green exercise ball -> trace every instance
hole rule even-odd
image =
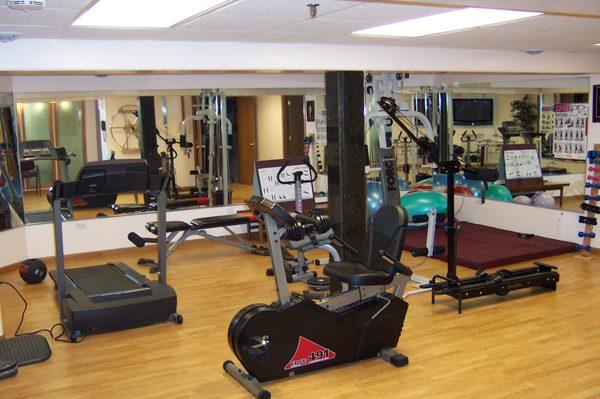
[[[425,215],[426,216],[431,209],[436,209],[438,214],[447,214],[447,203],[445,195],[441,193],[433,191],[417,191],[404,195],[401,199],[401,204],[406,210],[409,216],[409,226],[417,226],[426,225],[426,222],[414,222],[412,217]]]
[[[504,186],[499,184],[488,184],[488,188],[485,192],[486,198],[487,199],[506,202],[512,202],[512,195],[510,191]]]

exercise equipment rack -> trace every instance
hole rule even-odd
[[[591,242],[597,235],[593,232],[595,224],[597,226],[597,216],[600,212],[600,184],[597,183],[600,181],[600,144],[595,144],[594,149],[588,151],[587,156],[589,165],[588,170],[591,173],[587,176],[587,180],[585,187],[590,189],[590,193],[584,196],[585,202],[581,203],[580,208],[585,211],[585,216],[578,216],[578,221],[585,226],[583,230],[578,232],[578,237],[582,238],[581,244],[576,245],[579,252],[577,256],[590,260],[592,259],[591,250],[592,252]]]

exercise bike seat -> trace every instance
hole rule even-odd
[[[189,224],[182,221],[167,221],[166,226],[166,232],[169,233],[174,232],[191,230],[193,228]],[[156,236],[158,233],[158,222],[148,222],[145,226],[148,231]]]
[[[397,273],[411,275],[411,271],[399,262],[404,242],[408,216],[405,209],[397,205],[384,205],[375,214],[370,224],[361,249],[357,254],[359,261],[345,261],[328,263],[323,270],[324,274],[352,286],[386,285],[391,283]],[[389,259],[385,260],[384,255],[391,257],[395,262],[390,263]]]
[[[394,277],[394,273],[386,273],[382,271],[373,270],[362,264],[357,262],[331,262],[324,266],[323,273],[328,276],[350,285],[351,286],[364,286],[383,285],[390,284]]]
[[[217,216],[205,218],[201,218],[193,219],[190,223],[193,228],[198,230],[202,230],[211,228],[215,228],[232,226],[244,224],[251,222],[250,218],[246,215],[242,214],[235,214],[231,215],[227,215]]]

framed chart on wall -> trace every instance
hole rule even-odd
[[[600,123],[600,85],[594,85],[593,88],[592,92],[593,90],[592,115],[592,122],[595,123]]]

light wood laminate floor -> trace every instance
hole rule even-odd
[[[410,306],[398,349],[410,358],[410,365],[398,369],[381,360],[373,359],[266,384],[276,398],[600,398],[600,254],[592,261],[581,260],[568,253],[545,260],[560,267],[561,279],[556,293],[540,289],[517,291],[503,297],[490,297],[466,301],[463,315],[456,314],[456,301],[440,297],[434,306],[427,294],[409,297]],[[185,318],[184,325],[164,324],[88,337],[80,344],[52,342],[53,356],[46,362],[21,368],[17,376],[0,382],[0,398],[249,398],[249,394],[222,370],[222,361],[233,358],[225,338],[230,320],[239,309],[250,303],[269,303],[275,299],[274,281],[264,274],[271,258],[250,255],[233,248],[204,240],[185,243],[169,260],[169,281],[179,294],[179,310]],[[40,285],[25,285],[14,270],[0,274],[0,278],[16,285],[30,303],[23,330],[30,331],[49,327],[59,319],[53,284],[49,278]],[[151,247],[68,257],[68,266],[89,265],[112,260],[122,260],[143,271],[135,262],[139,256],[153,256]],[[13,336],[23,306],[16,295],[5,286],[0,286],[0,298],[6,336]],[[416,272],[428,276],[445,271],[445,263],[428,259]],[[409,266],[422,262],[406,254],[402,260]],[[460,275],[470,275],[473,271],[459,268]],[[305,287],[298,282],[291,288],[300,291]]]

